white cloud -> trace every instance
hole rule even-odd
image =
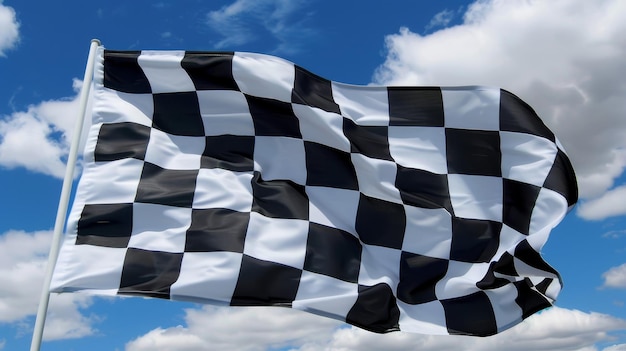
[[[619,288],[626,289],[626,263],[619,266],[613,267],[603,274],[604,282],[603,287],[612,288]]]
[[[50,231],[41,231],[30,233],[19,231],[10,231],[0,235],[0,301],[0,323],[8,323],[23,324],[25,319],[35,315],[40,296],[46,263],[52,235]],[[91,298],[78,294],[57,295],[52,294],[50,301],[44,336],[45,340],[76,338],[93,334],[92,324],[98,321],[97,317],[81,315],[80,310],[88,307],[91,303]]]
[[[319,339],[324,340],[341,324],[337,321],[312,315],[304,312],[284,308],[270,307],[238,308],[221,308],[210,306],[205,306],[200,309],[187,309],[185,319],[187,326],[178,326],[164,329],[157,328],[138,338],[129,342],[126,346],[126,351],[159,350],[168,350],[175,349],[179,351],[206,350],[226,350],[257,351],[280,348],[287,346],[299,346],[309,343],[317,343]]]
[[[588,1],[584,0],[523,1],[481,0],[468,7],[462,24],[422,36],[404,28],[397,34],[386,37],[388,52],[386,61],[374,76],[376,83],[402,85],[488,85],[499,86],[512,91],[533,106],[549,127],[555,132],[566,148],[577,172],[581,196],[591,198],[599,196],[612,187],[626,166],[626,98],[626,83],[622,72],[626,72],[626,20],[626,2],[619,0]]]
[[[64,175],[66,158],[69,151],[69,145],[78,113],[79,104],[77,95],[63,99],[45,101],[29,106],[27,110],[14,112],[10,115],[0,117],[0,165],[8,168],[23,167],[27,169],[60,178]],[[75,79],[73,83],[74,90],[78,93],[82,85],[81,81]]]
[[[554,308],[532,316],[523,323],[503,333],[487,338],[478,338],[454,336],[435,336],[403,333],[375,334],[354,327],[338,328],[338,324],[325,318],[308,315],[298,311],[275,308],[250,308],[240,309],[206,307],[197,310],[191,309],[186,311],[186,325],[167,328],[158,328],[126,344],[126,351],[159,350],[173,349],[189,351],[212,350],[236,350],[255,351],[291,347],[290,351],[342,351],[355,350],[364,351],[377,350],[400,351],[413,349],[427,351],[434,351],[456,349],[493,351],[505,349],[509,351],[534,350],[557,351],[563,350],[596,351],[595,343],[610,341],[612,332],[626,330],[626,321],[607,315],[558,308]]]
[[[436,14],[435,14],[429,23],[425,28],[426,30],[438,27],[446,27],[451,21],[454,17],[455,13],[456,12],[446,9]]]
[[[288,53],[297,50],[304,36],[310,35],[311,30],[305,26],[306,15],[298,12],[306,3],[300,0],[237,0],[232,3],[218,10],[209,12],[207,16],[209,26],[224,38],[214,45],[219,49],[249,43],[257,40],[260,32],[267,34],[277,42],[273,52]]]
[[[626,185],[622,185],[607,192],[597,198],[581,203],[577,211],[578,215],[585,219],[592,220],[601,220],[613,216],[626,215]]]
[[[617,239],[625,235],[626,235],[626,230],[612,230],[608,232],[607,232],[602,235],[603,238]]]
[[[12,7],[4,6],[2,0],[0,0],[0,57],[5,55],[5,51],[11,49],[16,45],[19,40],[19,26],[14,9]]]
[[[602,350],[605,351],[626,351],[626,344],[619,344],[617,345],[613,345]]]

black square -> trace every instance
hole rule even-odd
[[[296,296],[298,289],[302,270],[273,262],[256,259],[247,255],[243,255],[241,266],[237,283],[230,304],[232,306],[290,306]]]
[[[150,84],[145,74],[138,63],[138,58],[141,53],[140,51],[120,51],[104,50],[104,87],[127,93],[152,93]]]
[[[532,108],[532,107],[513,94],[505,90],[501,90],[500,99],[500,130],[505,131],[525,133],[539,136],[555,142],[555,135],[545,125]]]
[[[156,165],[146,162],[144,165],[135,200],[136,202],[167,205],[171,206],[191,208],[193,201],[198,170],[174,170],[164,169]]]
[[[497,262],[491,262],[488,271],[482,279],[476,283],[476,287],[482,290],[497,289],[511,283],[512,282],[507,279],[496,276]]]
[[[329,276],[346,281],[356,283],[358,280],[361,258],[361,251],[362,247],[358,239],[352,235],[342,230],[310,222],[304,266],[305,270]]]
[[[197,94],[194,92],[178,92],[176,93],[162,93],[153,95],[154,106],[153,119],[153,127],[170,134],[185,136],[205,136],[204,125],[201,116]]]
[[[541,271],[551,273],[556,276],[559,276],[558,272],[546,262],[543,259],[541,255],[538,251],[533,248],[527,240],[522,240],[516,247],[514,253],[514,257],[529,266]]]
[[[515,268],[515,263],[514,256],[508,252],[504,252],[500,258],[494,263],[493,267],[493,271],[501,274],[510,276],[514,277],[519,275]]]
[[[502,223],[488,220],[467,219],[452,217],[452,237],[450,255],[450,259],[458,261],[478,263],[481,262],[490,262],[497,251],[499,245],[499,241]]]
[[[501,161],[502,157],[500,147],[500,139],[499,132],[495,131],[490,131],[470,130],[446,128],[445,132],[446,136],[446,151],[448,171],[451,174],[462,174],[492,176],[501,176]]]
[[[187,73],[193,82],[196,90],[239,90],[232,73],[232,68],[233,52],[201,52],[187,51],[181,62],[181,66]]]
[[[250,212],[239,212],[228,209],[218,208],[214,209],[194,209],[192,212],[191,224],[186,233],[185,252],[206,252],[223,251],[243,253],[244,244],[250,216]]]
[[[305,191],[305,187],[288,180],[274,180],[266,181],[262,179],[260,173],[255,172],[252,181],[253,201],[252,210],[265,216],[273,218],[300,219],[307,220],[309,212],[309,201]]]
[[[393,161],[393,159],[390,155],[388,133],[388,126],[361,126],[356,124],[351,120],[344,118],[343,121],[343,131],[345,135],[350,142],[351,146],[351,152],[358,153],[371,158]]]
[[[77,230],[76,245],[84,244],[108,247],[121,248],[127,247],[132,232],[133,220],[133,205],[130,203],[123,203],[119,204],[88,204],[84,206],[78,224]]]
[[[504,178],[503,181],[503,223],[521,233],[527,235],[529,234],[529,228],[534,207],[541,188],[530,184]]]
[[[118,293],[125,295],[138,295],[169,299],[170,289],[171,285],[178,279],[180,271],[183,254],[157,251],[152,251],[135,248],[128,248],[124,261],[121,276],[120,286]]]
[[[406,224],[406,214],[402,205],[371,197],[361,194],[357,212],[355,228],[362,242],[366,244],[381,246],[391,248],[400,249],[402,246]]]
[[[255,128],[255,135],[260,136],[280,136],[287,137],[302,138],[299,126],[299,122],[293,111],[292,104],[270,99],[246,95],[246,97]]]
[[[550,286],[551,285],[552,285],[555,279],[551,278],[544,278],[541,282],[535,285],[536,290],[540,292],[545,295],[547,292]]]
[[[557,192],[567,198],[568,206],[572,206],[578,201],[578,187],[576,178],[573,167],[569,159],[565,153],[559,149],[558,151],[552,167],[543,185],[546,188]]]
[[[321,186],[354,190],[358,190],[358,182],[356,172],[349,153],[344,152],[325,145],[304,141],[306,160],[306,169],[307,175],[306,184],[310,186]]]
[[[389,126],[419,126],[440,127],[444,127],[444,113],[441,89],[437,87],[388,87],[389,113],[390,119]]]
[[[296,65],[295,68],[295,74],[294,87],[292,93],[292,102],[319,108],[325,111],[340,114],[340,109],[333,99],[331,81],[316,75]]]
[[[496,319],[492,304],[485,292],[480,291],[470,295],[462,296],[457,298],[441,300],[444,310],[448,332],[452,335],[489,336],[496,334],[498,330]]]
[[[144,159],[150,135],[151,128],[143,125],[129,122],[122,122],[124,123],[103,124],[100,128],[94,154],[94,158],[96,162],[114,161],[127,158]]]
[[[398,299],[408,304],[419,304],[437,300],[435,289],[436,284],[446,275],[448,267],[448,260],[415,254],[414,253],[402,252],[401,257],[399,275],[399,283],[397,287],[397,295]]]
[[[395,186],[399,190],[403,203],[413,206],[423,208],[443,208],[453,215],[453,210],[450,198],[448,181],[446,175],[432,173],[424,170],[409,168],[397,165]]]
[[[528,279],[512,283],[517,289],[517,296],[515,301],[522,311],[522,318],[526,318],[539,311],[546,308],[551,307],[551,303],[538,291],[532,288],[532,282]]]
[[[205,149],[201,158],[201,168],[219,168],[238,172],[253,171],[254,167],[254,161],[253,159],[255,140],[254,136],[224,135],[218,136],[206,136]]]
[[[346,322],[366,330],[378,333],[385,333],[399,330],[399,322],[400,312],[391,288],[386,283],[380,283],[373,286],[369,286],[359,285],[357,300],[346,316]]]

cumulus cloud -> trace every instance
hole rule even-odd
[[[626,185],[622,185],[611,190],[605,193],[599,197],[583,203],[578,207],[577,215],[589,220],[600,220],[613,216],[626,215]]]
[[[51,231],[39,231],[31,233],[20,231],[10,231],[0,235],[0,281],[4,282],[0,286],[0,323],[11,323],[19,325],[23,325],[26,319],[35,315],[40,296],[46,263],[52,235]],[[76,338],[93,334],[95,331],[92,326],[99,319],[94,316],[85,316],[79,311],[91,305],[91,298],[78,294],[59,295],[53,294],[50,301],[44,337],[45,340]]]
[[[17,20],[15,11],[12,7],[4,6],[2,0],[0,0],[0,56],[5,56],[5,51],[11,49],[16,45],[19,40],[19,24]]]
[[[168,328],[157,328],[129,342],[126,346],[126,351],[159,350],[175,349],[181,351],[204,350],[228,350],[257,351],[281,348],[288,346],[299,346],[309,343],[319,343],[318,339],[326,339],[341,323],[327,318],[323,318],[299,311],[274,307],[242,308],[219,308],[211,306],[205,306],[200,309],[187,309],[185,319],[187,325]]]
[[[481,0],[470,5],[464,15],[462,24],[421,36],[405,28],[386,38],[387,57],[374,76],[376,83],[399,85],[489,85],[502,87],[513,92],[532,105],[545,122],[557,135],[570,155],[578,176],[581,196],[588,198],[598,197],[614,186],[614,181],[626,168],[626,98],[626,83],[622,72],[626,72],[626,20],[626,2],[619,0],[588,1],[584,0],[524,1]]]
[[[26,111],[18,111],[6,116],[0,116],[0,165],[8,168],[23,167],[29,170],[60,178],[64,177],[66,157],[69,151],[70,143],[79,108],[78,93],[82,85],[80,80],[75,79],[72,84],[77,95],[61,99],[45,101],[29,106]]]
[[[506,349],[510,351],[533,350],[557,351],[562,350],[597,350],[594,344],[611,340],[611,332],[626,330],[626,321],[608,315],[558,308],[554,308],[532,316],[523,323],[503,333],[487,338],[478,338],[455,336],[435,336],[403,333],[375,334],[353,327],[341,327],[335,322],[321,317],[311,316],[299,311],[275,308],[241,309],[205,307],[201,309],[186,310],[186,326],[177,326],[169,328],[157,328],[125,345],[127,351],[171,349],[191,351],[209,350],[233,350],[257,351],[291,347],[290,351],[312,351],[316,350],[339,351],[357,350],[361,351],[382,350],[397,351],[414,349],[433,351],[456,349],[493,351]]]
[[[207,24],[224,38],[215,44],[216,48],[227,48],[252,42],[258,39],[262,32],[264,37],[268,35],[276,41],[274,53],[287,53],[295,51],[303,37],[311,34],[311,29],[305,25],[306,16],[299,12],[304,6],[306,2],[299,0],[238,0],[218,10],[209,12],[207,16]],[[290,40],[298,37],[298,41]]]
[[[612,288],[619,288],[626,289],[626,263],[619,266],[613,267],[603,274],[604,282],[603,287]]]

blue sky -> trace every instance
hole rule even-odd
[[[562,274],[565,286],[554,307],[497,336],[482,339],[399,334],[376,335],[330,320],[287,309],[223,308],[141,298],[107,299],[70,294],[52,297],[42,350],[321,350],[443,350],[454,349],[491,350],[626,350],[626,59],[626,2],[620,0],[484,1],[347,1],[248,0],[120,1],[95,2],[70,0],[61,3],[37,0],[0,0],[0,181],[3,186],[0,201],[0,350],[23,350],[29,346],[71,134],[90,39],[98,37],[106,48],[121,50],[166,49],[249,51],[278,55],[331,80],[354,84],[433,85],[496,85],[512,91],[532,105],[565,146],[577,172],[582,201],[553,232],[543,252],[545,259]]]

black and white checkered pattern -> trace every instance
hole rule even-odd
[[[84,158],[85,164],[52,285],[54,293],[82,290],[102,293],[147,296],[239,306],[266,305],[285,306],[335,318],[374,332],[405,331],[434,334],[490,335],[511,327],[533,313],[551,305],[561,287],[559,275],[538,254],[550,232],[577,200],[576,180],[569,161],[552,132],[548,130],[530,107],[509,92],[488,87],[365,87],[334,83],[278,58],[258,54],[167,51],[111,51],[102,49],[96,68],[93,119]]]

